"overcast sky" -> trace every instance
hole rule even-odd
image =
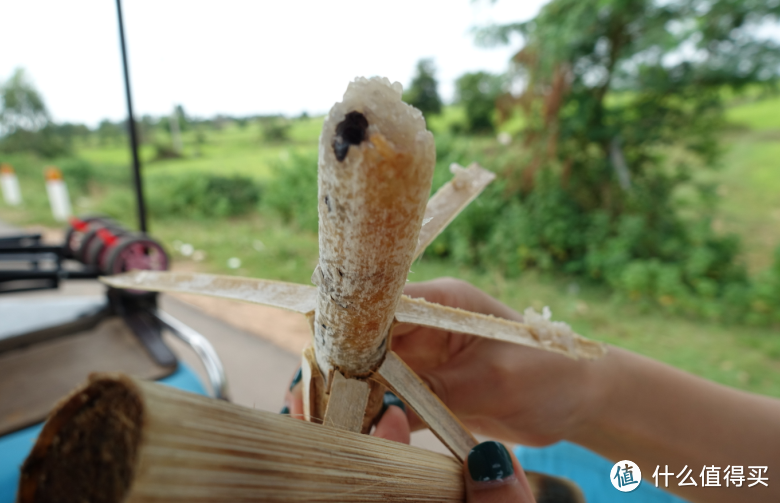
[[[324,113],[342,96],[348,82],[356,76],[382,75],[407,85],[419,58],[434,57],[443,98],[451,99],[454,79],[468,70],[503,71],[517,46],[489,49],[475,47],[470,28],[494,22],[501,23],[530,19],[546,0],[500,0],[494,4],[486,0],[394,0],[390,3],[367,0],[124,0],[123,5],[135,114],[167,115],[175,104],[182,104],[189,115],[205,117],[221,113],[230,115]],[[104,118],[116,120],[126,116],[115,4],[114,0],[27,0],[0,2],[0,81],[8,78],[16,67],[24,67],[42,94],[54,120],[95,124]]]

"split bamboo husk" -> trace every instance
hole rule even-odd
[[[320,139],[318,168],[319,260],[311,280],[318,286],[314,341],[317,361],[327,381],[332,369],[337,369],[347,377],[366,377],[379,366],[387,350],[387,339],[416,248],[430,190],[435,162],[434,137],[427,129],[421,112],[403,102],[401,84],[392,84],[385,78],[359,78],[349,84],[342,101],[334,105],[325,121]]]
[[[326,386],[324,395],[305,398],[326,405],[326,417],[329,409],[339,417],[332,424],[346,428],[346,424],[361,426],[357,431],[368,432],[381,408],[384,388],[375,381],[367,381],[368,387],[350,381],[354,379],[366,379],[378,368],[387,352],[390,332],[396,310],[417,246],[432,180],[435,162],[434,140],[420,111],[402,102],[402,86],[383,78],[358,78],[349,84],[341,102],[335,104],[324,121],[319,148],[318,174],[319,262],[311,278],[318,288],[314,324],[314,351],[317,367]],[[352,410],[349,416],[334,408],[328,409],[333,372],[340,373],[349,380],[340,391],[340,403],[366,403],[365,411]]]
[[[163,385],[138,381],[122,375],[96,374],[55,408],[23,468],[18,503],[49,502],[136,503],[163,502],[378,502],[462,502],[464,497],[461,465],[453,458],[402,444],[251,409],[180,391]]]

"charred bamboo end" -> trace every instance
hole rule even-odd
[[[90,376],[90,381],[60,402],[45,425],[31,453],[22,466],[18,503],[31,503],[57,501],[64,503],[89,501],[94,503],[123,501],[133,479],[144,417],[143,403],[139,392],[129,377],[102,374]]]

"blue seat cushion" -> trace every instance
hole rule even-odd
[[[686,503],[686,501],[663,490],[655,487],[652,481],[642,480],[638,488],[630,492],[620,492],[611,484],[610,475],[614,462],[578,445],[563,441],[546,447],[540,448],[517,446],[514,451],[522,467],[527,470],[566,478],[576,483],[582,490],[588,503],[608,503],[622,501],[637,503]],[[643,474],[647,477],[653,474]]]

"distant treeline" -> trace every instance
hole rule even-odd
[[[57,123],[53,121],[42,96],[34,87],[23,69],[17,69],[9,79],[0,85],[0,152],[7,153],[30,152],[44,158],[64,157],[73,154],[75,142],[92,140],[101,145],[117,144],[126,141],[129,132],[127,119],[116,121],[104,119],[95,127],[69,122]],[[160,116],[144,115],[137,119],[136,126],[141,144],[153,144],[157,146],[159,158],[180,155],[180,135],[193,131],[196,143],[203,143],[205,139],[202,132],[220,130],[232,124],[244,128],[251,124],[260,124],[262,138],[271,141],[286,140],[289,129],[289,122],[294,119],[279,115],[257,114],[241,116],[218,114],[210,118],[189,116],[181,105],[177,105],[170,114]],[[305,112],[297,118],[309,118]]]

